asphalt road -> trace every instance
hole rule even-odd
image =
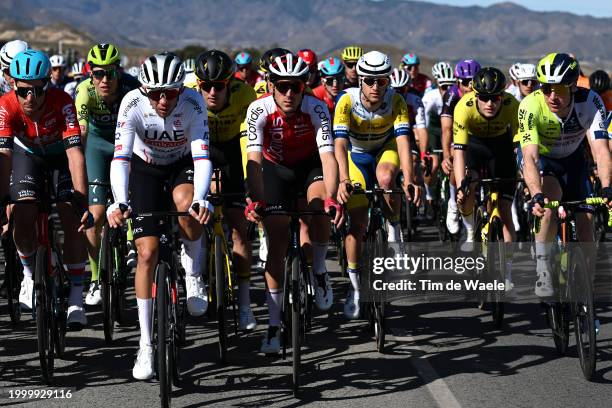
[[[228,364],[218,364],[215,322],[200,318],[189,318],[187,344],[183,351],[182,369],[183,375],[182,388],[174,388],[173,405],[183,407],[264,406],[268,407],[321,406],[362,407],[531,407],[610,407],[612,391],[612,306],[599,307],[598,314],[602,324],[598,340],[598,361],[594,381],[588,383],[582,376],[573,337],[568,356],[558,357],[541,308],[535,303],[509,304],[506,308],[505,324],[501,330],[493,330],[487,313],[470,304],[457,303],[421,304],[394,303],[390,310],[386,354],[376,352],[372,337],[365,321],[347,322],[342,315],[342,305],[348,282],[337,273],[337,262],[329,259],[328,268],[332,272],[336,303],[331,313],[316,317],[303,354],[302,391],[296,399],[291,392],[291,360],[260,355],[258,349],[265,327],[266,314],[262,278],[255,278],[252,299],[259,325],[254,332],[231,337]],[[30,315],[24,314],[21,324],[13,327],[7,315],[6,300],[0,300],[0,406],[41,407],[153,407],[159,405],[159,386],[156,380],[141,382],[132,379],[131,372],[138,345],[137,313],[135,299],[131,295],[128,304],[128,325],[116,328],[114,344],[109,347],[104,344],[100,307],[88,308],[89,325],[86,330],[68,334],[65,360],[56,360],[55,386],[72,389],[72,398],[60,400],[18,400],[9,398],[9,391],[43,388],[36,349],[36,329]]]

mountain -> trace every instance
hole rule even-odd
[[[573,52],[582,60],[606,66],[611,60],[609,46],[612,42],[612,18],[598,18],[558,12],[535,12],[511,3],[502,3],[487,7],[455,7],[416,1],[388,0],[379,1],[359,0],[176,0],[105,1],[83,0],[77,2],[65,0],[3,0],[0,6],[0,22],[32,27],[64,22],[100,42],[113,41],[122,46],[172,49],[191,44],[222,48],[285,46],[292,49],[307,47],[324,54],[349,44],[385,44],[404,50],[445,59],[454,59],[473,56],[490,63],[524,59],[533,60],[549,52],[560,50]],[[0,25],[0,39],[5,37]]]

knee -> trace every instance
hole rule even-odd
[[[148,265],[152,265],[156,263],[158,254],[158,248],[150,245],[137,245],[138,253],[138,262]]]
[[[393,184],[395,178],[393,172],[388,171],[384,171],[384,172],[379,173],[378,177],[377,177],[380,187],[386,189],[391,188]]]

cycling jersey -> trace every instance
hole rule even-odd
[[[331,116],[333,121],[333,114],[335,105],[335,101],[334,99],[330,97],[325,88],[325,84],[322,84],[312,90],[314,96],[323,101],[327,106]]]
[[[417,96],[422,97],[427,89],[432,87],[432,82],[430,78],[426,75],[422,73],[418,73],[415,79],[411,79],[409,89],[415,92]]]
[[[368,111],[362,104],[360,96],[361,90],[357,88],[350,88],[343,91],[338,97],[335,109],[334,124],[334,138],[349,138],[351,152],[357,153],[368,152],[380,149],[391,137],[407,136],[411,135],[410,123],[406,103],[402,96],[389,88],[383,97],[383,102],[377,111],[373,112]]]
[[[410,122],[414,128],[425,128],[426,124],[424,106],[421,98],[417,95],[413,93],[409,92],[403,95],[407,105],[408,113]]]
[[[267,81],[264,79],[257,82],[256,83],[253,88],[258,98],[262,97],[263,96],[268,93]]]
[[[493,118],[486,118],[478,111],[476,94],[472,91],[464,95],[455,107],[453,125],[453,137],[454,149],[458,149],[465,150],[471,136],[482,138],[494,138],[505,135],[511,140],[518,130],[517,112],[519,104],[513,96],[508,93],[503,93],[503,99],[498,113]]]
[[[54,82],[53,79],[50,79],[48,84],[50,88],[54,88],[58,89],[63,90],[65,86],[74,80],[67,76],[63,76],[59,82]]]
[[[75,104],[78,110],[78,120],[82,130],[88,139],[95,138],[102,138],[110,143],[114,143],[115,130],[119,108],[122,98],[130,91],[139,87],[141,83],[132,76],[122,74],[119,79],[117,90],[117,97],[112,106],[108,106],[98,94],[90,77],[83,81],[77,86],[75,100]]]
[[[159,117],[145,94],[139,88],[128,92],[121,103],[118,117],[114,156],[111,166],[111,182],[116,202],[127,202],[128,194],[128,186],[129,162],[134,154],[147,163],[160,166],[170,165],[179,161],[191,153],[194,163],[194,200],[202,200],[207,191],[210,178],[210,166],[203,167],[203,162],[208,160],[208,126],[206,105],[201,95],[195,90],[184,88],[178,98],[177,105],[167,118]]]
[[[447,91],[443,98],[443,106],[442,111],[440,117],[453,117],[455,107],[463,95],[460,88],[458,84],[453,84]]]
[[[518,86],[511,84],[507,89],[506,87],[506,92],[507,92],[514,96],[517,101],[522,101],[523,97]]]
[[[606,112],[602,100],[595,92],[579,87],[573,96],[572,104],[569,115],[565,120],[561,119],[549,109],[542,91],[538,90],[527,96],[520,104],[518,117],[519,123],[519,139],[522,147],[529,145],[539,145],[539,154],[553,158],[564,158],[572,154],[580,145],[585,137],[587,128],[590,132],[592,140],[599,139],[608,139],[606,127]]]
[[[271,94],[252,102],[248,108],[245,123],[247,140],[246,152],[262,152],[265,160],[288,167],[293,166],[308,159],[317,153],[333,152],[334,148],[329,111],[322,101],[310,95],[304,95],[299,110],[288,118],[277,106]]]
[[[259,80],[260,79],[259,74],[256,72],[258,71],[250,70],[245,81],[242,80],[237,72],[234,75],[234,79],[245,83],[251,87],[254,87]]]
[[[439,153],[442,151],[441,142],[441,124],[440,115],[442,111],[443,104],[442,103],[442,95],[438,89],[435,89],[429,92],[426,92],[422,100],[424,107],[425,120],[429,135],[428,142],[428,149],[434,153]]]
[[[612,110],[612,90],[607,90],[600,94],[600,96],[603,102],[607,112],[611,112]]]
[[[231,140],[240,135],[240,129],[241,125],[244,120],[248,107],[256,98],[255,91],[247,84],[238,80],[233,80],[230,84],[230,90],[229,102],[224,109],[216,113],[208,110],[208,123],[210,134],[210,142],[214,144]]]
[[[81,146],[80,130],[78,125],[75,106],[70,96],[62,90],[49,88],[46,93],[42,116],[35,123],[23,112],[14,90],[0,97],[0,149],[13,149],[13,137],[16,144],[28,152],[38,155],[51,155],[60,154],[66,149],[77,146]]]

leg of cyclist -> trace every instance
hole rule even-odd
[[[208,300],[204,285],[202,278],[202,248],[201,237],[203,229],[201,225],[192,217],[180,217],[178,221],[181,232],[183,247],[181,254],[181,262],[186,274],[187,298],[187,308],[189,313],[193,316],[200,316],[206,312],[208,304]],[[193,185],[187,182],[183,182],[174,186],[172,193],[174,203],[178,211],[188,211],[193,199]]]
[[[96,204],[89,206],[89,210],[92,214],[94,218],[94,227],[89,229],[86,231],[87,243],[87,249],[89,257],[91,272],[91,280],[90,287],[85,299],[85,303],[88,305],[97,305],[101,303],[100,287],[98,282],[99,278],[98,273],[99,252],[101,243],[101,239],[100,234],[106,218],[105,205]],[[90,198],[91,196],[91,189],[90,191]]]
[[[20,260],[23,267],[24,278],[22,282],[19,297],[21,308],[28,310],[32,308],[33,276],[35,269],[35,264],[37,247],[36,224],[31,221],[36,219],[38,212],[38,208],[34,205],[14,205],[12,211],[13,223],[13,237]]]
[[[399,156],[397,152],[397,146],[394,140],[384,145],[377,157],[377,163],[375,171],[375,176],[379,187],[383,189],[392,189],[397,187],[396,183],[399,166]],[[396,194],[386,194],[384,197],[385,205],[383,205],[383,210],[385,217],[388,221],[388,242],[399,242],[401,229],[400,222],[400,218],[401,196]]]

